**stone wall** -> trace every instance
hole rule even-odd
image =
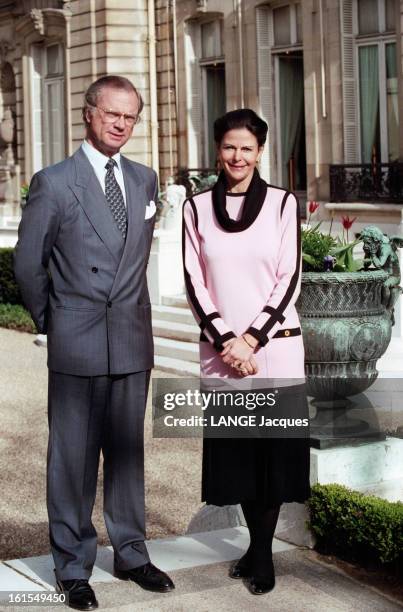
[[[106,74],[118,74],[129,78],[140,91],[145,103],[141,121],[134,129],[133,136],[122,150],[129,158],[151,166],[149,70],[148,31],[147,0],[73,0],[71,7],[73,14],[71,21],[71,47],[70,52],[71,72],[70,76],[71,100],[72,148],[74,151],[80,143],[84,134],[81,113],[83,93],[92,81]]]
[[[173,11],[172,3],[162,0],[156,0],[156,39],[157,71],[158,117],[159,149],[160,181],[163,188],[166,179],[177,171],[178,159],[178,148],[175,77],[174,54]]]

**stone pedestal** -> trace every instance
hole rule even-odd
[[[170,296],[184,293],[184,286],[182,256],[180,227],[172,230],[159,229],[155,230],[151,248],[150,258],[147,270],[147,278],[151,301],[154,304],[160,304],[162,296]]]
[[[229,527],[235,527],[246,524],[241,507],[240,505],[226,506],[222,506],[204,505],[192,518],[188,526],[186,533],[198,533],[220,529],[225,529]]]
[[[282,505],[276,530],[275,537],[281,540],[297,545],[313,548],[315,544],[315,539],[308,527],[309,515],[308,509],[305,504],[293,503],[287,503]]]
[[[386,440],[359,445],[321,450],[311,448],[311,471],[310,476],[311,484],[321,484],[338,483],[354,489],[360,489],[386,481],[392,481],[398,479],[403,479],[403,439],[387,437]]]
[[[17,241],[18,237],[18,227],[20,220],[20,218],[16,216],[6,215],[5,212],[6,208],[2,205],[0,205],[0,248],[7,247],[14,247]]]

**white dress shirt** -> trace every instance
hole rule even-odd
[[[106,164],[110,158],[94,148],[91,144],[84,140],[81,146],[82,149],[86,155],[94,170],[104,193],[105,193],[105,177],[107,171],[105,167]],[[116,161],[117,166],[114,166],[114,171],[115,177],[121,189],[125,205],[126,207],[126,198],[125,187],[121,163],[121,157],[119,152],[112,156],[112,159]]]

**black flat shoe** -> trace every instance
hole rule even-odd
[[[134,582],[144,589],[156,592],[169,592],[175,588],[174,584],[167,574],[157,568],[150,562],[149,562],[142,566],[127,570],[118,570],[115,566],[114,571],[114,576],[122,580],[130,580]]]
[[[98,609],[98,602],[93,590],[86,579],[78,579],[74,580],[56,580],[56,592],[66,595],[66,605],[73,609],[87,611]]]
[[[261,595],[265,594],[269,592],[274,589],[275,583],[275,577],[274,566],[272,562],[268,568],[269,570],[268,575],[263,576],[255,575],[251,575],[247,581],[247,585],[250,592],[255,595]]]
[[[269,579],[256,577],[250,577],[248,581],[248,588],[251,593],[255,595],[261,595],[265,594],[269,592],[274,589],[275,583],[275,578],[273,575],[273,579]]]
[[[250,575],[248,563],[246,559],[245,560],[246,554],[242,558],[234,562],[231,566],[229,570],[229,577],[235,579],[239,579],[248,577]]]

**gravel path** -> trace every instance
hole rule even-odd
[[[47,434],[47,383],[46,350],[33,344],[35,336],[0,328],[0,415],[1,419],[0,442],[0,463],[1,485],[0,508],[0,560],[44,554],[49,551],[47,517],[45,502],[45,481]],[[201,441],[194,439],[153,439],[151,428],[151,404],[149,396],[145,428],[146,505],[147,513],[147,538],[155,538],[184,533],[192,517],[201,506],[200,495]],[[100,469],[98,492],[93,517],[98,532],[100,545],[109,543],[102,515],[102,474]],[[170,376],[154,370],[153,377]]]

